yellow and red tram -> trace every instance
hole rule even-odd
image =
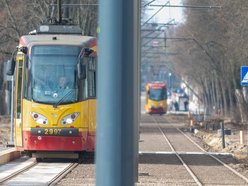
[[[146,96],[145,100],[145,109],[146,113],[151,114],[165,114],[167,111],[167,88],[165,83],[161,82],[153,82],[151,83],[147,83],[145,87]]]
[[[68,157],[77,158],[79,154],[85,151],[91,152],[95,151],[96,120],[96,69],[97,65],[96,44],[96,37],[83,36],[77,27],[70,25],[41,25],[35,34],[22,36],[19,41],[19,45],[11,62],[9,70],[9,74],[13,74],[15,78],[14,95],[14,131],[15,145],[19,150],[27,152],[29,155],[33,154],[36,158],[55,157],[66,153]],[[62,81],[63,87],[59,87]]]

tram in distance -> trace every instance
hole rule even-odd
[[[15,145],[18,149],[39,160],[43,158],[64,157],[65,154],[67,158],[80,158],[84,151],[93,152],[95,148],[96,124],[96,68],[97,64],[96,43],[96,37],[83,36],[80,28],[73,25],[40,25],[35,34],[20,36],[19,44],[10,61],[9,60],[7,75],[14,75],[15,80],[13,112]]]
[[[147,83],[145,87],[145,109],[146,113],[151,114],[159,114],[161,115],[166,113],[167,111],[167,88],[165,83],[161,82],[150,82],[152,83]]]

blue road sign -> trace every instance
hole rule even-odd
[[[240,82],[241,86],[248,86],[248,66],[241,66],[240,75],[240,79],[241,77]]]

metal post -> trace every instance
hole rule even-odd
[[[96,154],[96,185],[101,186],[130,186],[134,185],[135,177],[135,165],[137,153],[137,129],[138,112],[136,111],[137,107],[137,96],[133,95],[137,92],[137,84],[138,72],[136,72],[138,64],[137,45],[137,29],[135,20],[139,0],[99,0],[99,23],[100,29],[99,38],[97,88],[98,92],[97,99],[97,131]]]
[[[205,128],[205,130],[208,130],[208,123],[206,123]]]
[[[221,122],[221,129],[222,143],[222,148],[225,148],[225,135],[224,122]]]
[[[14,100],[13,102],[14,96],[14,76],[12,76],[11,79],[11,115],[10,130],[10,139],[9,137],[10,143],[9,141],[8,146],[12,146],[14,142],[13,141],[13,131],[14,121],[13,123],[14,119],[14,107],[13,109],[14,104],[13,106]]]
[[[169,90],[171,94],[171,75],[173,74],[169,73],[168,76],[169,74]]]
[[[244,127],[241,131],[240,129],[240,144],[245,144],[246,140],[245,139],[245,133],[246,131]]]

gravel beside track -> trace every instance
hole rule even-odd
[[[210,148],[203,143],[201,139],[195,136],[190,130],[187,119],[187,115],[179,114],[168,114],[161,116],[151,116],[146,114],[142,114],[141,117],[140,131],[139,150],[140,151],[139,158],[138,183],[135,183],[136,186],[171,185],[180,185],[185,186],[197,185],[197,183],[182,164],[176,155],[179,155],[191,170],[203,184],[201,185],[248,185],[246,182],[223,166],[221,163],[206,155],[207,152],[202,151],[192,143],[179,130],[183,132],[205,150]],[[90,154],[84,158],[83,164],[80,164],[62,179],[57,185],[70,186],[89,185],[95,185],[95,171],[94,156]],[[213,153],[213,156],[218,158],[226,164],[239,172],[243,175],[248,178],[248,164],[240,162],[233,158],[230,154],[228,155]],[[165,139],[164,135],[167,137],[176,152],[173,151],[168,143]]]
[[[139,149],[140,153],[139,157],[138,182],[134,185],[138,186],[163,185],[180,185],[185,186],[190,185],[198,185],[195,181],[183,166],[178,158],[166,142],[161,131],[165,132],[167,137],[181,157],[190,168],[194,172],[204,185],[248,185],[246,182],[224,167],[217,161],[203,153],[193,144],[189,145],[190,141],[175,128],[179,128],[187,132],[186,120],[187,116],[183,115],[172,115],[156,116],[142,115],[141,119]],[[59,185],[95,185],[95,166],[93,158],[92,160],[84,163],[80,165],[57,184]],[[238,163],[232,156],[222,155],[216,156],[233,167]],[[204,145],[198,138],[194,138],[188,131],[187,135],[191,136],[202,148]],[[160,130],[158,126],[162,129]]]

